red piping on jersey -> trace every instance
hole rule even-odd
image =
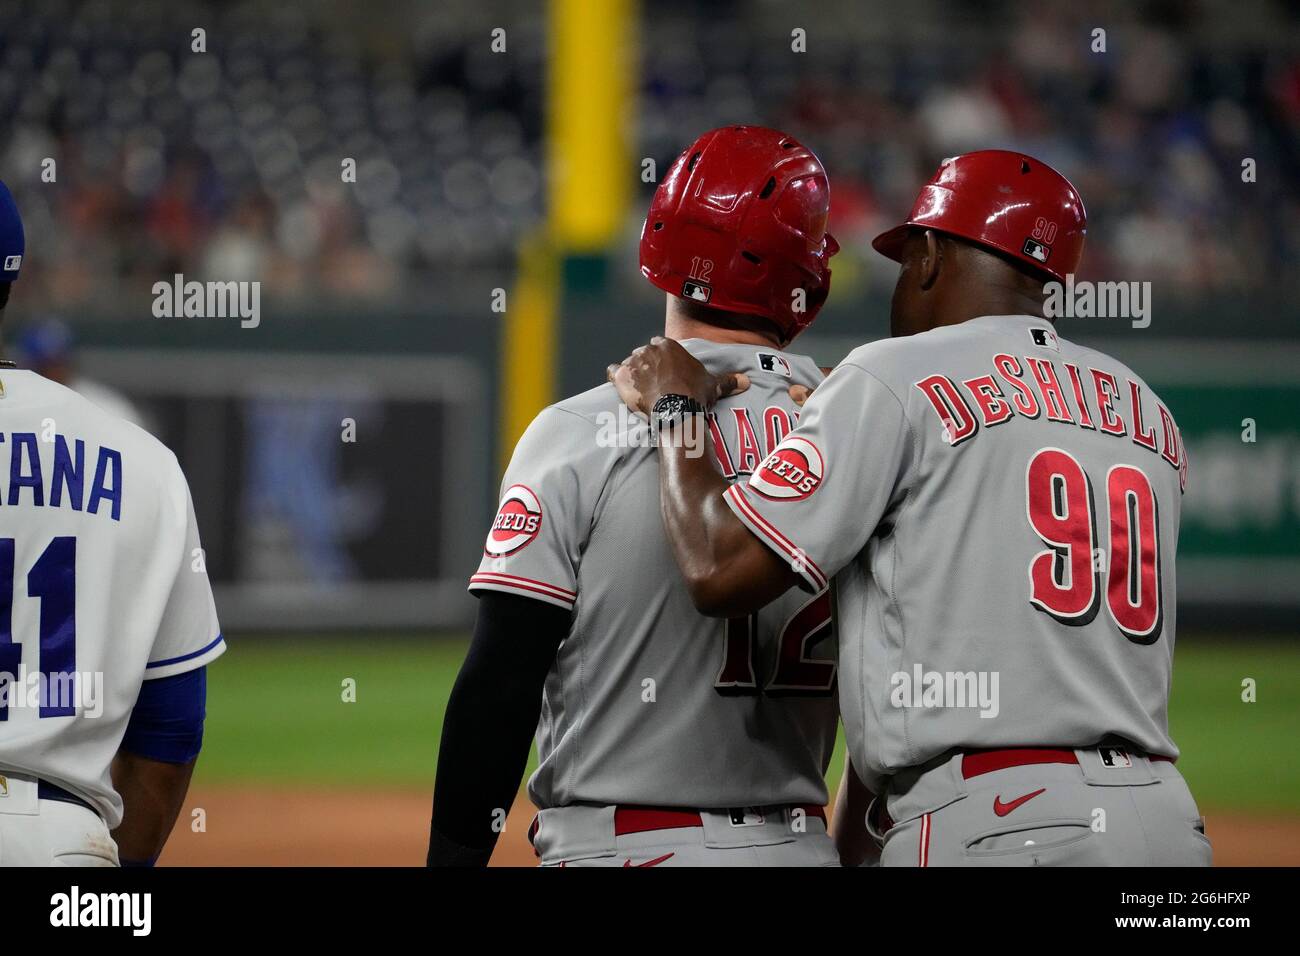
[[[549,583],[494,571],[475,572],[471,580],[478,578],[498,578],[538,585],[561,593],[570,597],[576,597],[576,592]]]
[[[495,585],[533,592],[560,599],[572,605],[576,599],[576,592],[543,582],[496,572],[478,572],[471,576],[470,584]]]
[[[802,549],[793,544],[755,510],[739,485],[732,485],[725,493],[736,505],[753,529],[777,544],[779,549],[789,557],[802,563],[812,579],[812,582],[819,590],[826,587],[827,577]]]

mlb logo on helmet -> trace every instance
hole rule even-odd
[[[711,296],[711,290],[709,286],[689,280],[684,282],[682,292],[683,297],[703,303],[709,303]]]
[[[25,238],[22,223],[15,203],[7,187],[0,181],[0,259],[3,263],[3,269],[0,273],[0,282],[10,282],[17,279],[25,250]]]
[[[1031,238],[1026,237],[1022,251],[1024,254],[1033,258],[1040,262],[1046,263],[1049,257],[1051,251],[1049,247]]]

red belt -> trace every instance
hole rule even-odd
[[[1041,764],[1061,764],[1078,765],[1079,761],[1074,750],[1046,748],[1015,748],[966,752],[962,756],[962,774],[964,779],[970,779],[984,774],[1014,767]],[[879,833],[883,834],[893,826],[894,822],[889,816],[882,799],[876,799],[869,808],[877,814],[876,824]],[[1173,758],[1159,755],[1147,755],[1150,760],[1173,762]],[[1092,747],[1083,749],[1098,749]]]
[[[1074,749],[1007,749],[966,752],[962,758],[962,775],[965,780],[984,774],[1013,767],[1040,764],[1079,764]],[[1173,758],[1149,754],[1149,759],[1162,761],[1173,762]],[[1115,748],[1139,755],[1124,748]]]
[[[615,813],[615,832],[616,836],[666,829],[704,826],[700,811],[695,811],[648,807],[617,807]],[[789,808],[802,810],[807,816],[826,820],[825,807],[810,805],[797,805]]]
[[[665,808],[628,806],[615,808],[615,835],[620,836],[658,830],[704,826],[701,811]],[[825,808],[819,805],[794,805],[788,808],[801,810],[808,816],[826,821]],[[538,830],[540,817],[535,817],[528,831],[528,839],[532,843]]]

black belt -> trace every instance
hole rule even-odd
[[[99,815],[97,809],[85,799],[70,791],[44,780],[37,780],[38,787],[37,791],[38,799],[59,801],[81,806]]]

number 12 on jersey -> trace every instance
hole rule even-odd
[[[832,620],[830,590],[824,590],[802,606],[783,626],[776,640],[776,661],[770,679],[760,687],[756,673],[760,622],[757,615],[727,620],[725,630],[723,665],[715,682],[715,690],[727,696],[766,694],[777,696],[828,697],[835,693],[836,661],[809,657],[810,648],[829,635]]]
[[[1163,624],[1159,508],[1150,480],[1140,468],[1130,465],[1113,465],[1106,475],[1105,502],[1109,533],[1109,556],[1099,549],[1096,506],[1091,478],[1069,452],[1056,448],[1043,448],[1033,455],[1026,470],[1027,511],[1029,524],[1049,549],[1036,554],[1029,564],[1030,604],[1064,624],[1078,626],[1089,624],[1097,615],[1104,591],[1108,612],[1119,630],[1132,642],[1148,646],[1159,639]]]

